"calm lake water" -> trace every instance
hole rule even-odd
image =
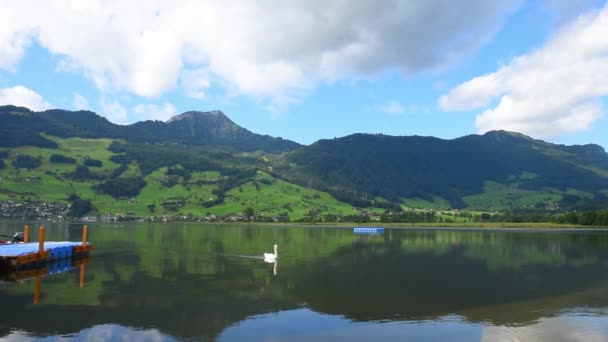
[[[19,341],[27,340],[160,341],[188,340],[205,341],[496,341],[608,341],[608,233],[600,231],[554,231],[390,229],[379,235],[357,235],[347,228],[218,226],[190,224],[90,224],[89,240],[97,246],[88,265],[42,276],[39,295],[35,292],[36,278],[0,282],[0,340]],[[46,224],[47,240],[81,240],[81,225]],[[273,243],[279,244],[279,261],[267,264],[260,256],[265,252],[271,252]],[[22,230],[23,223],[0,222],[0,235]]]

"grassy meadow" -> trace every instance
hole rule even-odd
[[[263,172],[258,172],[254,179],[226,192],[224,203],[208,208],[202,204],[217,197],[212,192],[223,177],[218,171],[193,172],[187,181],[182,180],[173,186],[165,186],[167,167],[162,167],[145,176],[146,185],[136,197],[127,199],[117,199],[92,189],[101,181],[95,180],[78,180],[70,179],[65,175],[74,171],[77,165],[82,165],[87,158],[96,159],[104,164],[100,167],[88,167],[92,173],[106,177],[121,165],[109,160],[113,153],[107,149],[113,141],[109,139],[92,139],[76,138],[62,139],[46,136],[59,144],[57,149],[30,147],[22,147],[10,149],[10,158],[5,160],[6,168],[0,171],[0,202],[12,199],[19,201],[38,198],[45,201],[60,202],[67,202],[70,194],[76,194],[82,198],[90,199],[98,214],[123,214],[130,212],[143,216],[178,215],[189,215],[202,216],[212,214],[220,216],[241,213],[248,207],[254,208],[255,212],[267,216],[275,216],[281,213],[287,213],[292,220],[302,218],[310,212],[325,214],[329,213],[346,215],[354,213],[352,206],[338,201],[327,193],[302,187],[274,178]],[[18,153],[37,158],[41,161],[41,165],[34,169],[15,169],[12,163]],[[76,164],[54,163],[49,160],[53,153],[76,159]],[[136,163],[130,163],[122,177],[137,177],[142,175]]]
[[[188,179],[179,178],[177,182],[168,183],[167,167],[161,167],[144,176],[146,185],[136,197],[119,199],[95,190],[95,186],[121,166],[109,159],[114,155],[109,149],[112,139],[59,138],[44,135],[58,144],[58,149],[31,147],[10,148],[10,157],[4,159],[5,167],[0,173],[0,201],[38,199],[45,201],[67,203],[70,194],[76,194],[84,199],[90,199],[96,214],[124,214],[131,212],[139,216],[183,215],[205,216],[212,214],[219,216],[242,213],[247,208],[253,208],[256,214],[273,217],[285,212],[293,222],[311,215],[322,216],[330,214],[347,215],[357,215],[352,205],[338,201],[328,193],[296,185],[273,177],[267,173],[258,171],[252,179],[225,191],[224,202],[206,208],[205,203],[218,198],[214,193],[225,176],[216,171],[193,171]],[[485,183],[484,193],[464,197],[468,213],[494,212],[521,208],[539,208],[562,200],[563,194],[556,190],[530,191],[489,181]],[[421,210],[436,209],[442,222],[458,225],[471,225],[469,217],[460,217],[450,210],[450,202],[435,196],[432,201],[415,198],[404,198],[400,206],[405,209]],[[88,158],[102,161],[101,167],[89,167],[90,173],[100,176],[98,180],[78,180],[68,176]],[[38,158],[42,163],[35,169],[15,169],[12,162],[18,153]],[[141,177],[142,173],[137,164],[132,161],[120,177]],[[54,153],[75,159],[76,164],[56,163],[49,160]],[[385,209],[371,207],[370,212],[381,214]],[[579,196],[591,195],[579,192],[571,192]]]

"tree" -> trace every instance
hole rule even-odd
[[[578,224],[579,222],[579,218],[577,213],[575,212],[569,212],[564,215],[564,220],[566,223],[573,224]]]
[[[93,174],[91,174],[87,166],[78,165],[73,172],[69,173],[68,176],[72,179],[80,180],[84,180],[90,178],[95,178]]]
[[[594,211],[588,211],[583,213],[582,213],[579,219],[579,223],[582,225],[594,225],[597,217],[597,213]]]
[[[50,162],[57,163],[74,164],[76,163],[76,159],[66,156],[58,154],[52,154],[49,159]]]
[[[254,217],[255,213],[253,208],[251,207],[247,207],[244,211],[244,215],[248,221],[249,220],[250,220]]]
[[[133,177],[129,178],[114,178],[100,184],[99,187],[100,189],[115,198],[124,197],[130,197],[137,196],[142,188],[146,187],[146,182],[143,178],[139,177]]]
[[[79,199],[81,198],[74,200],[71,205],[68,215],[72,217],[81,217],[83,216],[93,209],[93,207],[90,200],[88,199]]]
[[[23,154],[19,154],[13,162],[13,166],[16,168],[20,168],[33,169],[37,168],[41,165],[41,161],[38,158]]]
[[[599,211],[596,219],[595,225],[604,226],[608,226],[608,210]]]
[[[94,159],[87,158],[84,162],[84,165],[90,167],[102,167],[103,165],[102,161]]]

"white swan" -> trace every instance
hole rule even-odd
[[[274,254],[272,253],[264,253],[264,261],[271,263],[275,262],[278,257],[278,246],[276,243],[274,246]]]

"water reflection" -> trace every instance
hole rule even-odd
[[[608,319],[603,315],[592,316],[568,315],[543,319],[526,326],[496,326],[470,323],[458,316],[446,316],[431,320],[405,322],[353,322],[339,316],[328,316],[305,309],[294,310],[252,317],[223,331],[217,340],[226,342],[235,341],[262,341],[266,340],[295,342],[304,341],[396,341],[404,340],[411,341],[531,341],[550,341],[554,342],[569,341],[608,341]]]
[[[335,252],[331,259],[314,262],[309,271],[291,275],[295,280],[294,292],[301,298],[307,298],[308,305],[316,311],[344,315],[351,319],[361,321],[403,319],[411,320],[426,319],[456,313],[461,314],[473,321],[483,320],[498,324],[517,324],[526,323],[554,309],[540,304],[547,304],[559,300],[589,306],[602,306],[607,305],[605,295],[598,298],[588,296],[586,291],[605,288],[608,281],[605,263],[580,262],[583,257],[566,260],[562,262],[546,263],[547,257],[543,254],[535,260],[526,253],[527,265],[513,253],[506,253],[497,245],[485,252],[503,253],[511,258],[514,266],[508,270],[503,268],[505,261],[500,261],[501,268],[492,265],[493,257],[484,258],[479,254],[472,255],[477,248],[460,243],[439,251],[433,248],[427,251],[416,246],[412,249],[404,248],[399,244],[385,245],[356,244]],[[516,304],[525,310],[503,312],[495,309]]]
[[[177,341],[178,339],[166,335],[155,329],[136,329],[132,327],[127,327],[114,324],[104,324],[94,326],[90,328],[82,330],[76,333],[62,336],[59,336],[58,340],[98,341]],[[15,330],[2,338],[3,341],[11,342],[13,341],[17,342],[28,341],[36,338],[36,337],[24,331],[19,330]]]
[[[32,306],[31,286],[18,283],[3,283],[0,287],[0,299],[9,310],[0,310],[0,336],[26,335],[30,336],[69,335],[81,339],[92,331],[105,331],[111,339],[126,334],[155,339],[238,340],[239,336],[260,336],[247,340],[307,338],[334,340],[346,335],[355,340],[393,340],[398,336],[414,339],[486,340],[506,331],[515,336],[526,327],[548,332],[554,319],[578,320],[569,329],[590,338],[594,318],[608,326],[600,313],[608,307],[608,233],[556,233],[436,230],[387,230],[384,235],[358,236],[345,229],[255,227],[180,225],[136,225],[91,227],[90,240],[96,244],[95,261],[87,266],[86,287],[80,288],[78,269],[45,277],[39,305]],[[275,242],[281,246],[281,273],[276,260],[265,264],[262,252]],[[57,226],[57,230],[46,228],[57,239],[66,239],[60,234],[70,234],[71,227]],[[0,233],[9,232],[15,227],[0,225]]]
[[[593,316],[579,315],[566,315],[553,318],[544,318],[533,324],[525,326],[488,326],[483,329],[481,341],[528,341],[532,342],[539,341],[552,341],[556,342],[567,341],[579,341],[583,342],[600,341],[608,341],[608,320],[604,314],[595,313]]]
[[[263,260],[265,263],[274,265],[273,266],[273,274],[275,277],[278,273],[278,259],[274,258],[275,259],[269,259],[265,257],[261,256],[241,255],[227,254],[223,254],[223,256],[228,257],[251,259]]]

